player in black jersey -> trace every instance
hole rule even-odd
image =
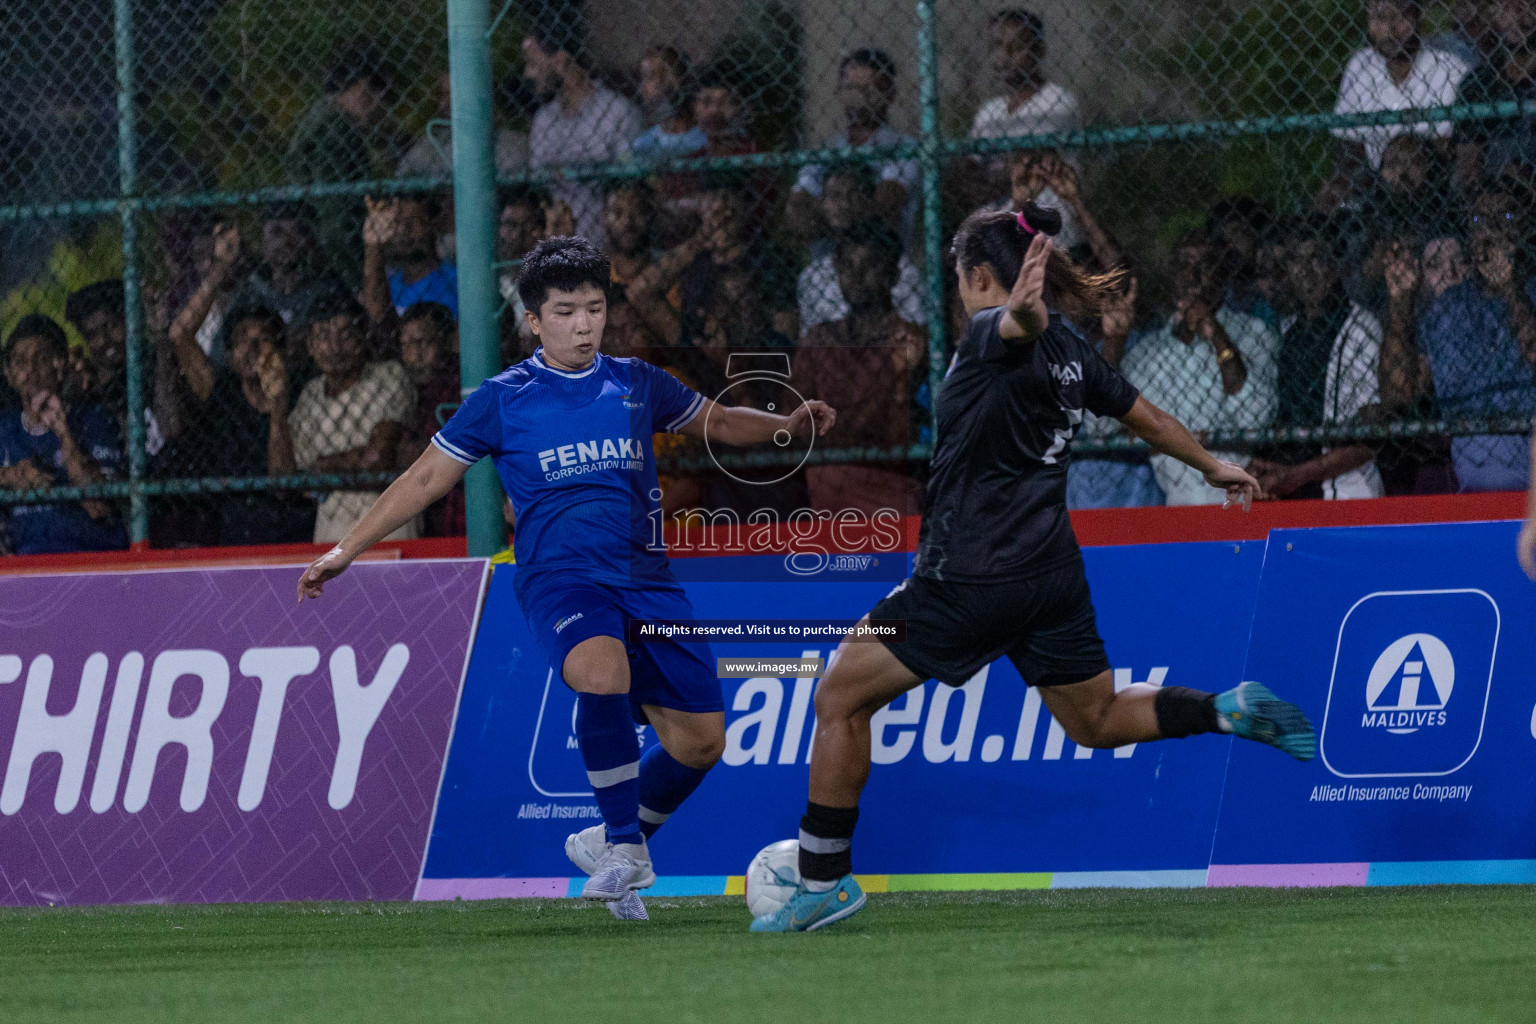
[[[870,719],[880,708],[930,677],[954,687],[1005,654],[1075,743],[1097,749],[1218,731],[1268,743],[1303,761],[1314,757],[1316,734],[1301,711],[1252,681],[1220,694],[1137,683],[1117,693],[1096,625],[1082,560],[1065,505],[1067,448],[1086,412],[1118,419],[1153,448],[1188,464],[1243,508],[1260,495],[1260,484],[1240,467],[1215,459],[1176,419],[1149,403],[1065,321],[1089,323],[1120,283],[1120,274],[1088,275],[1051,246],[1062,220],[1057,212],[1030,205],[1021,213],[976,214],[962,225],[953,244],[962,300],[971,320],[939,391],[936,446],[913,573],[865,617],[907,621],[905,642],[840,644],[815,694],[816,726],[810,773],[810,800],[799,831],[801,886],[781,911],[753,921],[753,931],[806,931],[845,919],[863,906],[865,897],[851,873],[851,843],[860,796],[870,770]]]

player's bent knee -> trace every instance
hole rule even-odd
[[[622,643],[616,639],[608,637],[594,637],[577,645],[567,656],[562,668],[562,679],[574,692],[604,695],[629,693],[630,679],[628,664]]]
[[[712,768],[722,758],[725,747],[725,738],[723,730],[717,735],[713,734],[690,737],[680,745],[682,749],[675,751],[669,751],[676,760],[691,768],[705,770]]]

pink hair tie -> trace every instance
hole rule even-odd
[[[1038,230],[1029,224],[1023,211],[1019,211],[1016,215],[1016,220],[1018,224],[1027,234],[1032,235],[1036,234]]]

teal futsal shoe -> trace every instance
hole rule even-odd
[[[752,922],[750,931],[763,933],[812,931],[835,923],[850,917],[865,906],[867,897],[852,875],[845,875],[830,891],[812,892],[801,886],[783,907],[774,913],[757,918]]]
[[[1216,696],[1215,708],[1224,729],[1236,736],[1270,745],[1301,761],[1310,761],[1315,757],[1317,742],[1315,729],[1299,707],[1278,698],[1261,683],[1249,681]]]

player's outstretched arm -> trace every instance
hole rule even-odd
[[[445,454],[434,445],[428,445],[422,455],[382,493],[365,515],[337,545],[314,561],[302,575],[298,585],[298,596],[300,603],[305,597],[320,598],[325,583],[345,570],[353,560],[375,543],[397,530],[449,492],[463,477],[469,467]]]
[[[1048,311],[1044,298],[1044,287],[1046,271],[1053,244],[1051,238],[1044,234],[1038,234],[1033,238],[1022,262],[1019,274],[1011,289],[1007,305],[1009,315],[1000,319],[997,333],[1006,341],[1017,343],[1031,341],[1044,332],[1048,324]]]
[[[824,436],[836,422],[836,411],[820,400],[810,400],[803,403],[788,415],[781,415],[741,406],[722,406],[706,398],[704,406],[692,420],[678,431],[686,437],[705,438],[725,444],[742,446],[772,441],[783,431],[794,437],[813,429],[817,436]]]
[[[1532,580],[1536,582],[1536,432],[1533,432],[1531,456],[1532,469],[1528,502],[1528,515],[1518,539],[1518,555],[1521,566]]]
[[[1175,458],[1202,473],[1209,485],[1226,490],[1228,506],[1240,502],[1246,511],[1253,500],[1264,497],[1259,482],[1240,467],[1217,459],[1175,418],[1139,396],[1133,407],[1121,420],[1124,425],[1158,452]]]

